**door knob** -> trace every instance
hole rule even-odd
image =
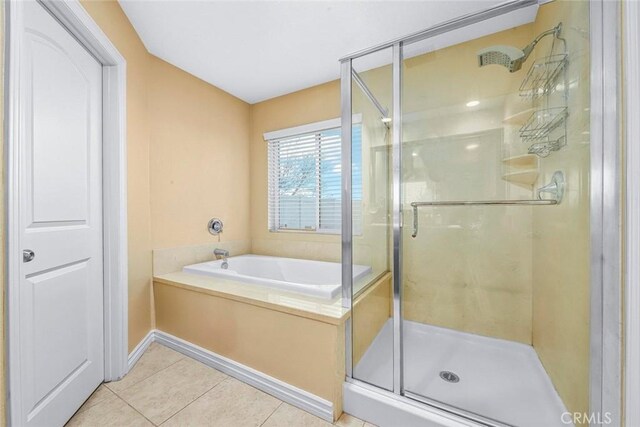
[[[35,252],[29,249],[25,249],[27,250],[23,250],[23,262],[28,262],[32,261],[35,257]]]

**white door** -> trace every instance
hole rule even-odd
[[[17,136],[20,154],[19,197],[20,244],[23,251],[19,283],[9,284],[19,293],[18,334],[11,339],[20,346],[17,364],[19,382],[18,395],[11,391],[19,409],[11,419],[20,426],[59,426],[66,422],[104,378],[103,331],[102,190],[102,68],[98,61],[55,19],[38,2],[24,2],[24,25],[21,35],[22,52],[19,58],[19,103],[20,125]]]

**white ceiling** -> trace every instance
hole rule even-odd
[[[339,78],[339,58],[359,50],[429,27],[438,23],[498,4],[503,0],[446,1],[442,0],[326,1],[277,1],[273,0],[235,1],[210,0],[206,1],[181,0],[163,1],[120,0],[120,4],[149,51],[160,58],[250,103],[254,103]]]

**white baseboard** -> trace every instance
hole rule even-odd
[[[147,349],[154,340],[155,334],[155,330],[151,330],[137,345],[132,352],[128,355],[128,371],[130,371]]]
[[[251,368],[172,335],[158,330],[152,330],[136,347],[129,356],[129,368],[131,369],[151,343],[155,341],[239,380],[267,393],[285,402],[328,421],[333,423],[333,404],[329,401]]]

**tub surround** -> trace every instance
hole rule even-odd
[[[309,393],[308,402],[331,402],[321,406],[326,418],[338,419],[342,412],[342,384],[345,378],[344,363],[345,324],[350,312],[342,306],[342,299],[325,300],[272,288],[213,277],[174,271],[155,275],[153,284],[156,327],[158,334],[164,333],[211,352],[213,360],[229,359],[239,366],[243,366],[304,392]],[[202,246],[154,251],[154,271],[165,271],[171,268],[181,268],[199,260],[208,261],[212,259],[214,247],[229,249],[220,243]],[[289,403],[306,409],[295,396],[301,394],[291,392]]]
[[[336,302],[332,305],[317,303],[297,297],[275,294],[273,290],[263,289],[264,293],[255,292],[250,296],[246,294],[249,287],[208,277],[203,277],[181,273],[171,273],[154,279],[154,295],[157,329],[245,366],[330,402],[333,418],[337,419],[342,412],[342,384],[345,378],[344,365],[344,323],[349,314]]]
[[[213,259],[213,249],[217,247],[227,249],[234,255],[247,252],[249,247],[244,240],[189,247],[154,250],[154,304],[157,335],[166,334],[210,352],[214,360],[230,360],[251,370],[283,382],[284,386],[310,393],[309,401],[328,402],[321,410],[336,420],[342,412],[342,389],[345,376],[345,324],[351,313],[343,307],[341,296],[329,300],[270,287],[180,271],[184,266]],[[391,277],[388,272],[375,280],[372,272],[355,283],[358,294],[353,307],[357,320],[352,324],[361,340],[356,351],[361,356],[389,317],[391,308]],[[304,408],[299,399],[292,397],[288,403]]]
[[[265,308],[336,325],[343,323],[348,316],[348,310],[342,307],[341,299],[326,300],[286,291],[279,289],[244,283],[213,277],[181,272],[173,272],[154,277],[154,287],[161,285],[187,290],[197,293],[204,294]]]
[[[341,279],[342,267],[340,263],[307,260],[248,254],[184,266],[183,272],[199,275],[214,277],[279,289],[331,301],[341,295]],[[371,267],[354,264],[352,268],[354,282],[372,273]]]
[[[286,393],[277,396],[289,403],[307,410],[309,402],[331,402],[322,407],[326,418],[331,415],[335,421],[342,413],[342,393],[345,376],[345,327],[351,311],[342,307],[341,297],[329,302],[319,299],[271,288],[179,272],[173,272],[154,277],[154,296],[157,336],[174,336],[173,341],[181,340],[190,348],[200,347],[210,353],[210,360],[231,360],[234,364],[282,382],[285,391],[289,388],[310,394],[301,402],[300,393],[291,393],[289,401]],[[360,294],[353,305],[357,318],[352,327],[361,341],[356,350],[359,359],[389,317],[391,302],[391,275],[387,273]]]
[[[225,278],[188,273],[182,271],[184,267],[214,260],[213,252],[215,248],[227,249],[232,256],[248,254],[250,241],[240,240],[241,241],[218,242],[204,245],[154,250],[153,255],[154,284],[158,283],[251,304],[284,312],[336,324],[343,322],[348,311],[342,307],[341,298],[324,299],[260,285],[239,282]],[[372,278],[369,274],[358,282],[358,287],[365,284]]]
[[[342,323],[349,315],[349,310],[343,307],[341,296],[331,299],[327,299],[276,288],[267,287],[263,285],[244,283],[226,278],[203,275],[182,271],[174,271],[167,273],[154,275],[154,283],[162,284],[242,302],[314,319],[334,324]],[[371,331],[375,337],[379,329],[389,315],[391,300],[391,274],[386,272],[376,277],[374,271],[358,279],[354,284],[354,311],[358,312],[355,305],[361,301],[367,301],[367,304],[373,304],[377,307],[373,312],[374,324],[370,325],[367,320],[363,325],[375,329]],[[167,256],[173,262],[181,264],[186,258],[179,261]],[[158,272],[167,269],[157,265]],[[385,303],[389,311],[384,310]],[[192,253],[185,249],[184,253]],[[154,265],[160,263],[154,260]],[[380,286],[383,281],[386,286]],[[366,310],[362,309],[363,315]]]

